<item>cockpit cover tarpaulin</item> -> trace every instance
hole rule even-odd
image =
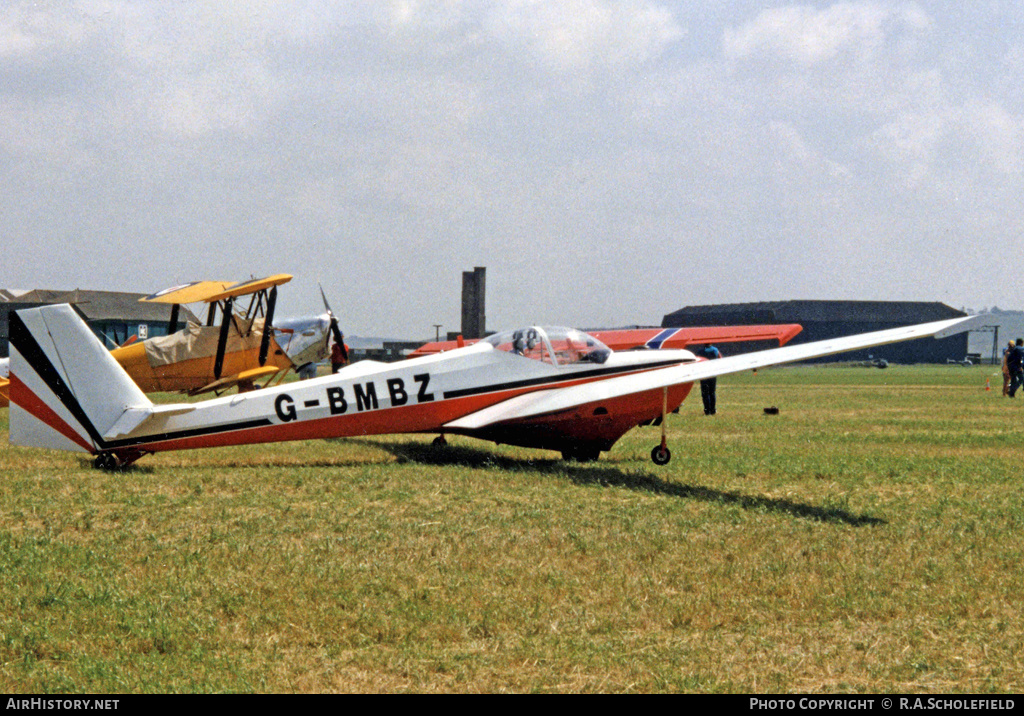
[[[185,329],[169,336],[153,338],[145,342],[146,352],[149,363],[154,368],[193,359],[215,357],[221,330],[220,326],[206,326],[190,322]],[[247,321],[234,315],[232,328],[228,331],[225,353],[230,353],[238,351],[259,349],[262,335],[263,319]]]

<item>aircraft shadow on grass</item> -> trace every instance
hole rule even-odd
[[[648,492],[653,494],[725,505],[735,505],[748,510],[761,510],[824,522],[863,526],[886,524],[886,520],[865,515],[858,515],[841,508],[819,506],[782,499],[748,495],[701,486],[672,482],[648,472],[626,472],[607,463],[578,464],[553,458],[521,459],[499,455],[485,449],[456,445],[437,446],[417,441],[388,441],[348,438],[336,440],[384,450],[395,456],[399,461],[439,466],[460,466],[478,469],[502,469],[516,471],[531,471],[547,475],[566,477],[579,486],[597,484]],[[320,461],[300,464],[305,467],[346,467],[365,463],[361,460]],[[272,461],[256,464],[237,462],[221,466],[241,468],[297,465],[291,461],[285,463]],[[131,465],[122,472],[151,475],[156,471],[151,466]],[[87,469],[91,464],[83,459],[82,468]]]
[[[363,466],[368,462],[364,459],[329,459],[307,460],[283,458],[277,459],[262,458],[254,460],[236,459],[205,463],[203,467],[212,467],[228,469],[301,467],[306,468],[343,468]],[[112,472],[118,475],[158,475],[167,468],[134,463],[117,469]],[[78,462],[80,469],[84,471],[90,471],[96,469],[92,459],[80,458]]]
[[[599,484],[603,486],[614,486],[684,499],[738,506],[744,509],[774,512],[817,521],[862,526],[886,524],[886,520],[872,516],[854,514],[847,510],[835,507],[824,507],[782,499],[747,495],[700,486],[668,481],[651,473],[626,472],[606,463],[579,464],[552,458],[523,460],[494,454],[488,450],[450,444],[442,447],[420,442],[377,441],[349,439],[347,441],[369,446],[374,446],[392,453],[398,460],[438,466],[460,466],[482,469],[496,468],[517,471],[530,471],[558,476],[567,476],[573,483],[581,485]]]

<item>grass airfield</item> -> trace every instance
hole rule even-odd
[[[505,447],[455,437],[440,451],[424,436],[394,436],[239,447],[154,455],[121,474],[97,473],[86,456],[14,447],[7,443],[8,410],[0,410],[0,691],[9,693],[236,692],[1019,692],[1024,689],[1024,623],[1021,616],[1024,398],[1002,399],[993,367],[893,367],[883,370],[836,365],[776,369],[718,379],[719,415],[703,417],[698,389],[668,423],[672,462],[659,468],[648,458],[661,433],[654,427],[635,429],[597,463],[564,463],[554,453]]]

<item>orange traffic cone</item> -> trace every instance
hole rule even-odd
[[[987,378],[986,380],[985,389],[986,391],[990,391],[991,390],[990,383],[990,379]]]

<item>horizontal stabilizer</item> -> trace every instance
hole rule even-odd
[[[127,407],[118,420],[103,436],[105,440],[115,440],[130,434],[152,417],[157,415],[166,416],[181,415],[195,410],[195,406],[191,404],[170,404],[166,405],[154,405],[147,407]]]

